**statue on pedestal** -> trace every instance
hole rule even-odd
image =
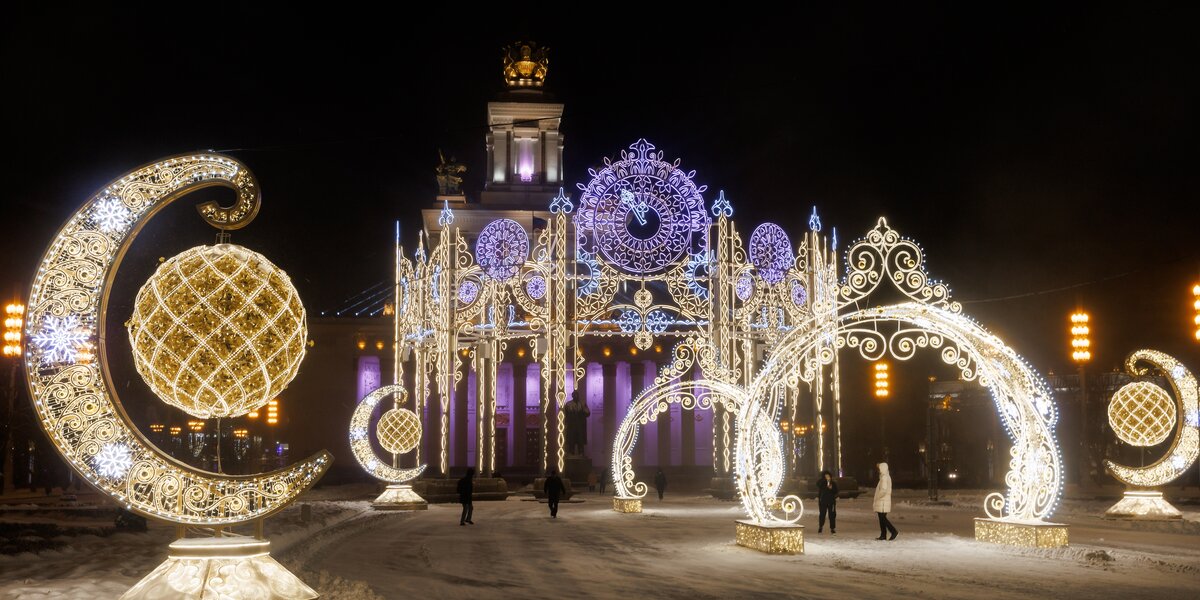
[[[572,395],[572,400],[566,403],[563,408],[565,427],[565,435],[566,453],[570,456],[583,456],[587,441],[587,419],[590,415],[590,411],[579,390],[575,390]]]
[[[439,148],[439,158],[441,162],[436,170],[436,175],[439,191],[439,195],[462,195],[461,185],[463,179],[460,175],[466,171],[465,165],[459,164],[453,155],[448,163]]]

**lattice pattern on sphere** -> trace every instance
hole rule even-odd
[[[421,439],[422,429],[420,421],[412,411],[402,408],[395,408],[384,413],[377,425],[377,435],[381,446],[389,452],[397,454],[405,453],[415,449]]]
[[[1173,432],[1177,417],[1175,402],[1164,389],[1150,382],[1132,382],[1120,388],[1113,396],[1108,408],[1108,417],[1110,425],[1119,439],[1135,446],[1152,446],[1163,442]]]
[[[194,416],[204,418],[240,416],[263,405],[279,394],[295,376],[305,351],[306,328],[305,311],[288,275],[260,254],[233,244],[194,247],[164,262],[138,293],[128,326],[136,369],[160,399]]]

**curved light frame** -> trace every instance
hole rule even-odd
[[[662,368],[653,385],[633,400],[614,440],[611,466],[612,478],[618,497],[639,498],[646,495],[649,486],[636,480],[632,456],[641,426],[656,421],[659,414],[667,412],[670,404],[678,404],[687,409],[713,409],[715,404],[721,404],[729,411],[739,415],[737,426],[738,447],[735,459],[739,496],[748,515],[758,523],[797,523],[803,515],[803,502],[796,496],[776,497],[784,476],[783,439],[774,421],[772,409],[755,411],[750,420],[740,420],[745,405],[753,402],[746,389],[727,381],[733,374],[719,361],[717,350],[710,339],[693,337],[678,344],[673,351],[674,359]],[[694,366],[705,374],[708,379],[682,379]],[[786,512],[783,519],[773,513],[777,499],[779,508]]]
[[[402,385],[390,384],[376,389],[363,398],[352,413],[350,424],[350,437],[352,453],[361,466],[371,475],[384,482],[396,484],[413,480],[423,472],[427,465],[423,464],[411,469],[397,469],[378,459],[370,443],[369,436],[370,418],[379,402],[390,394],[408,394]]]
[[[1053,433],[1057,416],[1048,386],[1024,360],[998,338],[968,318],[941,306],[909,301],[842,314],[825,326],[788,332],[746,391],[751,398],[764,399],[779,381],[812,381],[818,362],[827,364],[833,360],[833,350],[821,345],[831,336],[837,336],[838,347],[856,347],[865,360],[876,360],[890,354],[896,360],[907,360],[920,348],[940,349],[942,360],[959,368],[965,380],[977,379],[982,386],[989,389],[1013,445],[1009,472],[1005,479],[1009,492],[999,503],[991,496],[984,505],[990,516],[1001,517],[990,511],[1003,508],[1003,518],[1039,520],[1049,517],[1062,493],[1061,458]],[[738,416],[739,423],[758,418],[765,402],[745,402]],[[747,448],[739,426],[738,459]],[[879,332],[890,325],[896,330],[888,336]]]
[[[235,476],[198,470],[167,455],[140,433],[124,410],[111,377],[106,350],[106,318],[111,287],[123,257],[141,228],[163,207],[192,192],[215,185],[235,190],[238,201],[230,208],[209,201],[197,207],[207,222],[228,230],[244,227],[259,210],[260,195],[256,180],[243,163],[229,157],[207,152],[166,158],[129,171],[97,192],[64,224],[41,259],[27,303],[26,335],[33,339],[48,322],[75,319],[87,347],[98,347],[98,360],[76,361],[72,356],[50,355],[46,349],[30,343],[26,353],[26,379],[39,421],[60,454],[87,481],[129,509],[144,516],[182,524],[225,526],[261,518],[281,509],[318,480],[331,463],[332,456],[324,450],[289,467],[262,474]],[[129,211],[128,219],[97,221],[96,210],[103,204],[110,212],[115,198]],[[114,469],[113,455],[121,457]]]
[[[1178,427],[1168,449],[1160,459],[1150,465],[1138,468],[1121,465],[1109,460],[1105,461],[1106,466],[1117,479],[1130,485],[1140,487],[1153,487],[1167,484],[1184,474],[1196,461],[1200,454],[1200,404],[1198,400],[1197,380],[1194,375],[1174,357],[1155,350],[1141,349],[1130,354],[1125,363],[1126,371],[1135,378],[1148,377],[1150,369],[1139,367],[1138,362],[1145,362],[1161,370],[1167,377],[1179,416]]]

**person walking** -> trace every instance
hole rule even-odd
[[[890,511],[892,503],[892,484],[887,463],[882,462],[877,465],[879,473],[879,479],[873,501],[873,510],[877,513],[880,526],[880,535],[876,540],[894,540],[897,536],[898,532],[886,516]],[[886,536],[890,532],[890,538]]]
[[[592,492],[596,491],[596,487],[598,480],[597,475],[595,471],[589,471],[587,478],[588,490]]]
[[[551,518],[557,518],[560,496],[565,493],[565,487],[562,480],[555,470],[551,470],[544,482],[543,490],[547,497]]]
[[[821,473],[821,478],[817,484],[818,490],[819,512],[819,524],[818,533],[822,532],[826,519],[827,514],[832,535],[836,535],[836,503],[838,496],[839,489],[830,471],[826,470]]]
[[[604,494],[606,486],[607,470],[602,469],[599,474],[599,479],[598,483],[599,493]]]
[[[457,491],[462,508],[460,520],[460,525],[473,524],[472,518],[473,510],[473,478],[475,472],[473,468],[467,470],[466,474],[457,482]]]
[[[667,483],[666,476],[660,467],[656,473],[654,481],[656,490],[657,490],[660,501],[663,499]]]

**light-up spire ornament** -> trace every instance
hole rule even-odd
[[[731,203],[726,198],[723,190],[719,190],[718,197],[714,202],[711,208],[713,216],[718,218],[723,216],[727,218],[732,217],[733,213],[733,209]]]
[[[814,204],[808,223],[811,231],[819,233],[822,229],[822,225],[818,214],[816,206]]]
[[[438,224],[442,227],[446,227],[450,225],[454,222],[454,215],[448,204],[448,200],[444,200],[444,205],[439,215]]]
[[[551,201],[549,209],[552,214],[571,213],[574,208],[569,195],[564,194],[564,189],[560,186],[558,194]]]

